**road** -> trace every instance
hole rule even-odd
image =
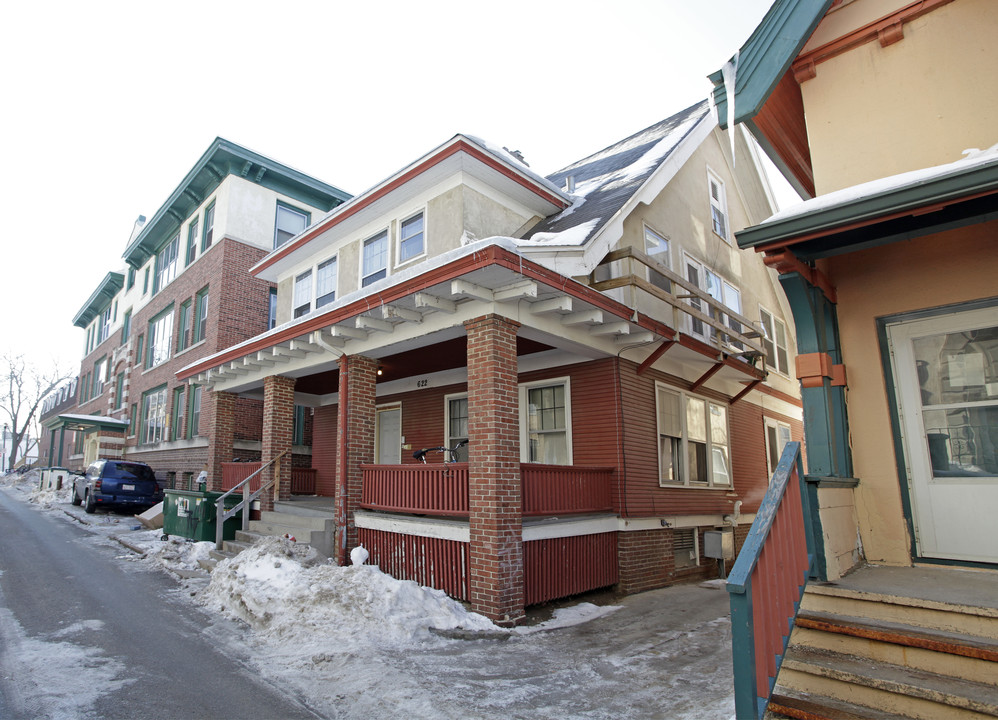
[[[238,659],[223,654],[214,647],[221,637],[230,651],[239,627],[208,615],[180,596],[177,584],[165,574],[137,569],[115,556],[127,552],[119,547],[95,545],[86,530],[49,518],[0,491],[0,718],[19,720],[42,718],[114,718],[170,720],[184,718],[314,718],[319,716],[298,699],[263,682]]]

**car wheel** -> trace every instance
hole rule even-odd
[[[91,493],[87,491],[86,498],[84,508],[86,513],[91,514],[95,512],[96,508],[96,502],[94,501]]]
[[[74,487],[72,498],[72,505],[77,506],[81,506],[82,502],[75,488]]]

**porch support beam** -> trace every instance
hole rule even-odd
[[[637,370],[637,374],[640,375],[647,371],[650,367],[670,349],[674,346],[676,341],[673,338],[662,342],[639,366]]]
[[[294,395],[295,379],[279,375],[271,375],[264,378],[264,399],[261,461],[266,465],[283,452],[288,452],[279,462],[269,466],[261,474],[261,481],[265,483],[272,479],[276,480],[273,492],[266,492],[260,496],[262,510],[272,511],[274,500],[288,500],[290,496],[292,458],[290,452],[292,445],[292,429],[294,414]]]
[[[722,361],[716,363],[696,380],[691,386],[691,390],[695,391],[701,387],[712,377],[724,367],[724,362]]]
[[[417,292],[414,297],[414,301],[417,308],[426,308],[431,310],[435,310],[452,314],[456,312],[456,303],[452,301],[422,292]]]
[[[201,429],[207,429],[209,440],[206,466],[208,491],[221,491],[223,482],[222,471],[222,463],[230,462],[233,457],[236,394],[219,391],[202,392],[202,406]],[[204,412],[206,404],[209,412]]]

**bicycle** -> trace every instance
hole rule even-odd
[[[424,464],[427,464],[426,454],[430,452],[439,452],[444,453],[450,458],[444,461],[450,463],[457,462],[457,451],[461,448],[469,445],[469,440],[461,440],[452,447],[441,446],[429,448],[424,448],[413,452],[414,458]]]

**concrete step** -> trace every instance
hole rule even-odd
[[[334,515],[333,498],[320,499],[321,501],[317,503],[315,498],[311,498],[304,500],[278,501],[274,503],[274,511],[282,513],[296,515],[307,517],[320,517],[326,519],[332,519]]]
[[[299,529],[316,530],[322,530],[335,521],[331,515],[302,515],[280,511],[262,511],[260,521],[251,521],[251,525],[255,523],[261,523],[277,525]]]
[[[985,716],[998,717],[998,690],[995,685],[971,681],[831,650],[797,645],[793,644],[784,659],[774,694],[786,695],[788,691],[803,692],[919,720],[960,720]]]
[[[991,685],[998,689],[998,641],[969,635],[925,629],[900,623],[894,623],[802,610],[797,617],[792,638],[792,645],[837,652],[891,664]]]
[[[801,611],[823,612],[835,615],[859,618],[888,623],[897,623],[925,629],[998,640],[998,608],[962,604],[929,599],[849,589],[832,584],[813,584],[808,587],[801,604]]]

